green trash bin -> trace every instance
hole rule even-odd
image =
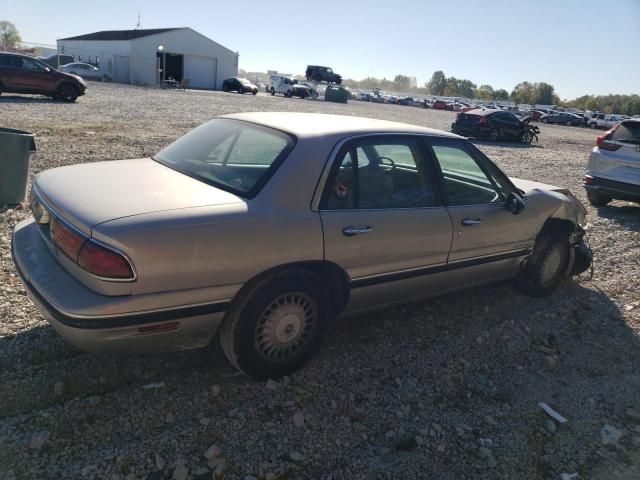
[[[348,99],[349,95],[348,91],[344,88],[339,86],[327,86],[325,93],[325,101],[340,103],[348,103]]]
[[[34,135],[29,132],[5,128],[0,128],[0,206],[22,203],[25,199],[29,172],[30,156],[35,153],[36,147]]]

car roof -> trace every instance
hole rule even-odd
[[[328,135],[338,135],[347,136],[351,134],[376,133],[411,133],[456,138],[464,138],[451,133],[420,126],[396,122],[353,116],[326,114],[289,112],[251,112],[225,115],[221,117],[246,121],[266,126],[292,134],[298,137],[318,137]]]
[[[482,108],[478,108],[465,112],[465,113],[469,115],[476,115],[485,116],[496,113],[504,111],[500,109]],[[508,112],[506,113],[510,113],[512,112]]]

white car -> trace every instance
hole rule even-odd
[[[640,203],[640,119],[629,119],[621,122],[597,138],[596,146],[592,150],[583,182],[590,203],[594,206],[604,206],[613,199],[626,200]]]
[[[598,128],[602,128],[606,129],[610,128],[614,126],[622,120],[622,117],[619,115],[613,115],[601,113],[593,113],[588,121],[589,127],[593,129]]]
[[[59,70],[66,73],[70,73],[81,77],[85,79],[94,80],[103,80],[103,75],[98,68],[90,64],[78,62],[61,65],[58,69]]]

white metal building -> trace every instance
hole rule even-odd
[[[104,75],[116,82],[147,86],[155,86],[162,80],[172,78],[177,81],[188,80],[190,88],[205,89],[222,89],[222,82],[227,78],[238,75],[238,54],[206,37],[190,28],[179,28],[147,29],[110,31],[103,31],[57,40],[58,54],[73,55],[75,60],[96,65]]]

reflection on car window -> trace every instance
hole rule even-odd
[[[436,144],[432,146],[442,171],[449,205],[471,205],[498,202],[503,200],[501,193],[466,149],[462,145],[448,144]]]
[[[437,206],[439,202],[434,179],[426,171],[424,159],[420,151],[418,142],[414,139],[380,138],[375,139],[355,140],[343,149],[337,160],[338,165],[328,182],[323,202],[323,208],[334,210],[339,209],[355,209],[408,208]]]
[[[25,58],[21,58],[21,63],[20,68],[21,68],[34,71],[42,71],[45,69],[39,64],[29,59]]]
[[[214,119],[193,130],[170,145],[153,157],[157,161],[177,170],[211,184],[241,194],[255,194],[254,188],[259,188],[262,181],[267,179],[293,146],[293,141],[288,135],[272,129],[245,122],[228,119]]]

